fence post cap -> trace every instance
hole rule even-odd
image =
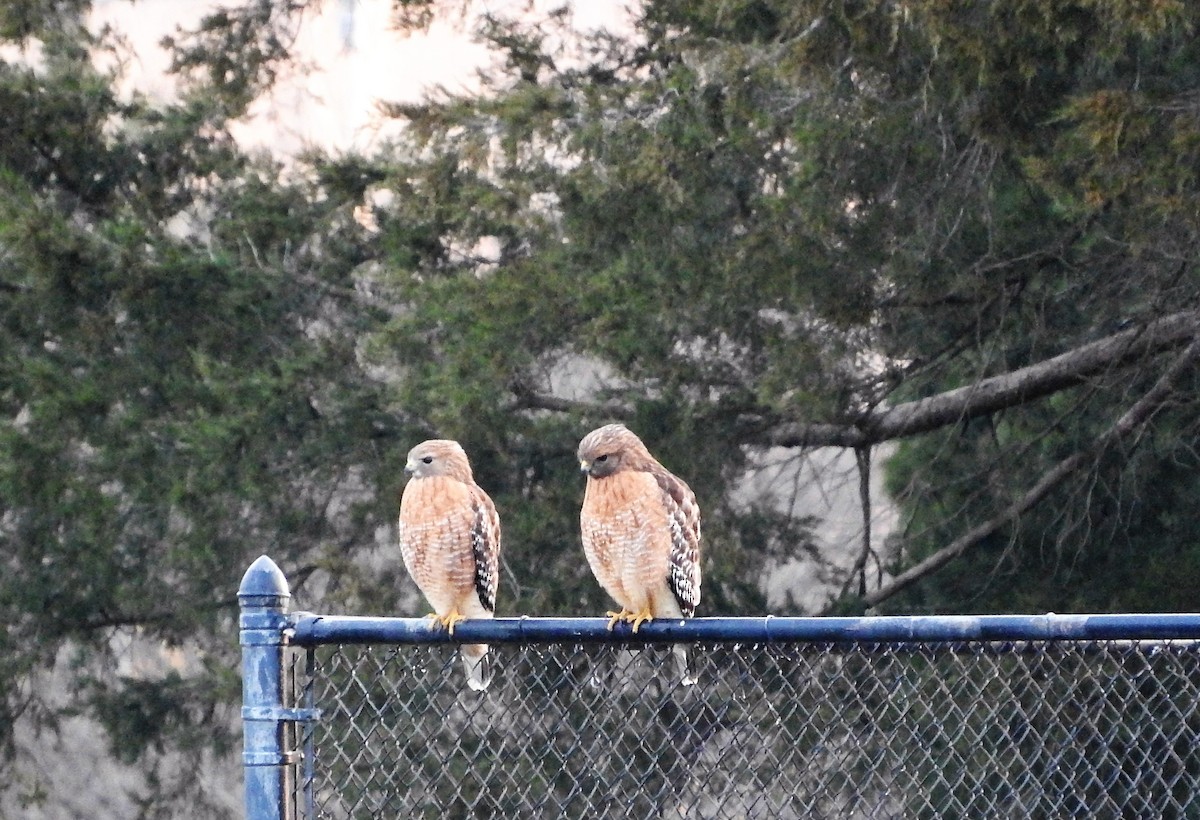
[[[265,554],[254,561],[246,571],[241,581],[238,592],[239,599],[264,597],[290,598],[290,591],[286,578],[281,569]]]

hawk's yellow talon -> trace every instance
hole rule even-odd
[[[653,616],[648,605],[637,612],[624,609],[618,612],[608,611],[609,620],[606,627],[608,631],[612,631],[617,622],[624,622],[632,625],[632,631],[636,634],[642,624],[653,620]]]
[[[605,614],[610,617],[606,628],[608,631],[612,631],[618,621],[627,621],[629,617],[632,613],[623,609],[618,612],[609,611]]]
[[[637,633],[642,624],[654,620],[648,605],[642,609],[635,613],[628,613],[625,620],[631,624],[633,633]]]
[[[432,618],[434,622],[434,627],[439,626],[447,629],[448,633],[453,637],[455,625],[467,619],[456,610],[452,610],[445,616],[440,616],[435,613],[431,613],[428,617]]]

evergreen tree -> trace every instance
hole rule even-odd
[[[1168,462],[1193,463],[1196,309],[1195,11],[1188,4],[1016,3],[951,8],[939,3],[744,2],[713,4],[676,0],[643,4],[632,35],[571,36],[569,11],[486,21],[479,33],[505,56],[506,72],[488,74],[484,92],[391,108],[409,127],[386,183],[397,195],[386,233],[429,246],[424,254],[388,260],[412,309],[392,325],[389,348],[405,358],[404,400],[451,425],[487,415],[489,436],[512,424],[525,451],[568,453],[574,431],[618,415],[657,440],[667,462],[696,481],[708,512],[708,612],[746,611],[755,605],[753,578],[769,555],[804,555],[804,522],[740,505],[732,491],[742,470],[762,462],[764,446],[853,448],[865,467],[881,442],[903,442],[888,474],[904,520],[888,556],[891,579],[872,573],[869,553],[842,582],[849,607],[993,608],[1160,607],[1141,585],[1111,582],[1138,572],[1132,545],[1143,518],[1169,521],[1180,538],[1153,562],[1191,561],[1176,496],[1158,486]],[[581,399],[556,392],[556,373],[583,360],[604,375],[603,390]],[[566,518],[571,499],[552,497],[536,520]],[[518,539],[543,555],[557,555],[554,542],[523,531]],[[547,586],[572,576],[565,564],[543,564]],[[484,260],[471,252],[491,242],[499,249]]]
[[[363,373],[356,349],[359,338],[385,316],[363,287],[360,266],[369,257],[370,237],[354,218],[353,169],[326,163],[312,177],[286,173],[275,159],[246,157],[232,141],[225,126],[251,100],[271,53],[222,71],[223,87],[193,73],[181,57],[182,95],[166,106],[116,94],[117,75],[98,71],[92,55],[122,47],[108,35],[91,35],[82,23],[86,4],[9,4],[0,15],[0,31],[17,42],[41,47],[0,67],[0,380],[0,530],[6,548],[0,586],[0,723],[7,746],[16,719],[52,728],[64,714],[37,682],[55,663],[72,669],[76,711],[101,719],[109,730],[114,755],[147,769],[148,805],[163,797],[199,817],[193,765],[186,757],[167,767],[164,749],[231,751],[239,697],[235,591],[242,571],[260,553],[269,552],[287,569],[300,596],[319,581],[329,608],[348,596],[365,607],[375,583],[361,585],[353,563],[373,548],[375,530],[391,517],[397,458],[387,441],[402,437],[403,421],[385,412],[378,384]],[[130,638],[180,647],[181,666],[158,675],[118,675],[119,650]],[[253,23],[236,53],[249,55],[267,23],[250,8],[245,15],[206,20],[198,40],[180,35],[180,52],[242,33],[235,22]],[[394,597],[394,576],[376,581]]]
[[[29,681],[58,659],[75,665],[82,710],[105,720],[121,755],[153,761],[163,748],[229,747],[237,699],[233,594],[245,565],[270,551],[308,607],[395,613],[414,592],[398,563],[373,551],[393,515],[403,452],[427,435],[459,438],[503,516],[506,542],[498,614],[587,614],[608,605],[580,558],[575,444],[594,425],[621,418],[696,490],[705,513],[704,615],[762,612],[762,577],[778,560],[813,559],[813,520],[740,490],[745,474],[779,453],[822,447],[854,449],[864,470],[879,444],[900,443],[886,470],[903,522],[889,549],[831,577],[840,609],[1196,608],[1193,484],[1197,409],[1197,26],[1200,10],[1185,2],[995,3],[645,0],[628,31],[574,33],[569,10],[479,21],[478,35],[500,58],[477,94],[439,92],[423,103],[386,106],[405,131],[370,156],[310,154],[289,166],[241,152],[227,130],[291,58],[288,33],[305,4],[257,0],[217,12],[170,39],[181,95],[166,105],[122,96],[91,56],[120,45],[82,25],[88,3],[12,3],[0,8],[0,38],[38,55],[0,62],[0,528],[7,549],[0,587],[0,707],[7,732],[18,715],[53,723]],[[132,632],[187,649],[195,663],[158,680],[121,679],[113,673],[112,638]],[[458,3],[398,2],[397,21],[414,26],[459,10]]]

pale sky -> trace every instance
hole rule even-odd
[[[442,23],[434,25],[428,33],[403,38],[389,27],[391,0],[324,0],[302,18],[294,50],[315,69],[285,76],[270,96],[254,104],[249,121],[235,129],[235,136],[248,147],[259,146],[291,153],[309,144],[332,150],[368,147],[377,136],[376,100],[417,100],[425,88],[441,84],[453,88],[470,87],[474,70],[488,58],[484,49],[471,43],[466,34]],[[164,96],[171,92],[170,80],[164,75],[168,60],[158,41],[179,25],[192,26],[205,11],[230,3],[205,0],[98,0],[93,13],[94,26],[109,24],[127,36],[134,56],[129,67],[128,83],[142,91]]]
[[[482,47],[471,42],[463,22],[435,23],[428,32],[403,37],[390,26],[392,0],[320,0],[303,16],[296,40],[296,52],[313,65],[315,70],[285,77],[270,96],[254,104],[250,120],[233,131],[243,145],[293,153],[309,144],[336,152],[370,147],[380,138],[382,123],[375,110],[376,101],[417,101],[426,89],[442,85],[454,91],[473,88],[476,69],[486,64],[490,57]],[[168,58],[157,42],[179,25],[192,26],[206,10],[237,4],[237,0],[96,0],[92,16],[94,28],[107,24],[124,33],[131,46],[128,83],[140,90],[165,96],[170,93],[170,81],[164,74]],[[583,31],[628,20],[626,3],[615,0],[582,0],[572,4],[574,26]],[[496,12],[514,12],[528,5],[527,0],[474,0],[472,8]],[[534,7],[547,8],[562,4],[560,0],[535,0]]]

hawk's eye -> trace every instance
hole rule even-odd
[[[607,461],[609,456],[606,454],[600,456],[596,458],[596,461],[602,463]]]
[[[433,460],[433,456],[427,456],[421,459],[423,463],[427,464],[431,464]]]

